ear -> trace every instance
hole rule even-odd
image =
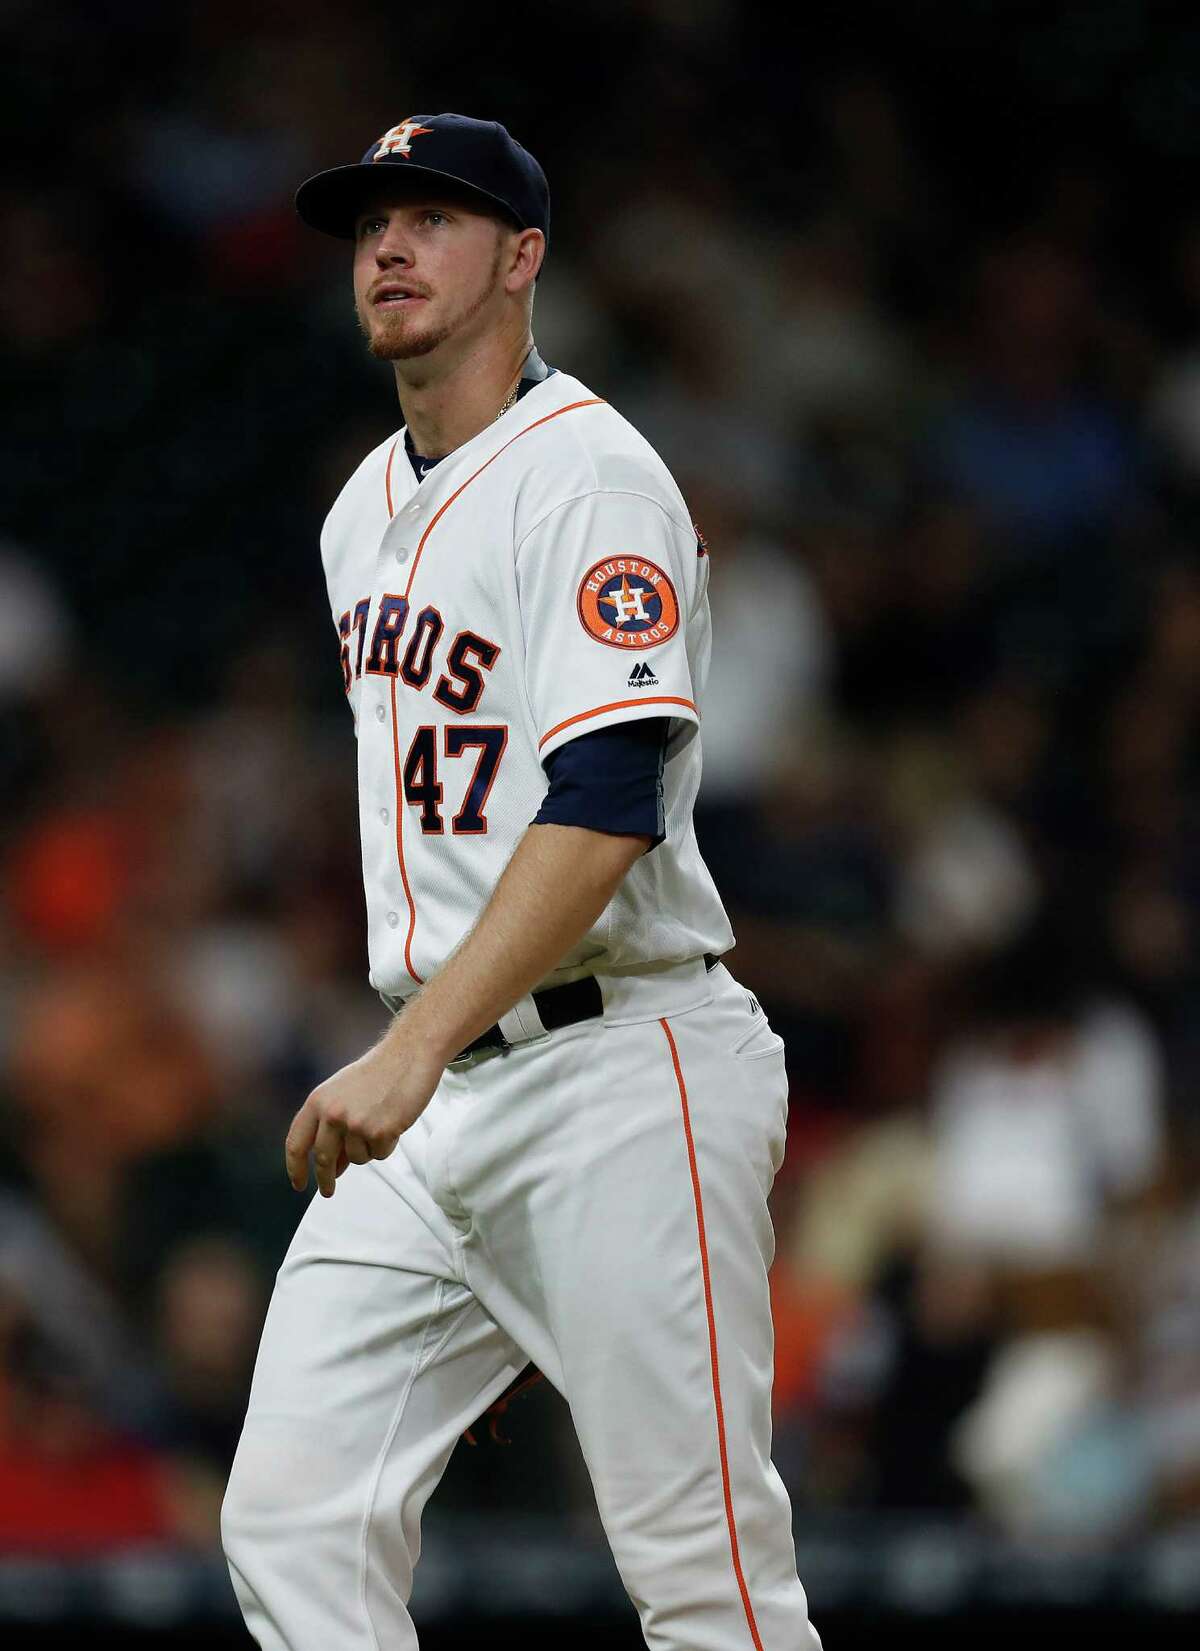
[[[532,228],[512,233],[504,282],[506,291],[514,295],[528,288],[536,279],[544,257],[546,242],[542,231]]]

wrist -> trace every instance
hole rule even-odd
[[[414,1050],[438,1067],[443,1068],[454,1058],[469,1038],[458,1035],[457,1028],[440,1013],[436,994],[430,985],[406,1006],[393,1026],[397,1039],[406,1047],[406,1058],[410,1058]]]

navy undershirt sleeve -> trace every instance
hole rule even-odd
[[[583,734],[555,750],[543,763],[551,784],[533,824],[573,825],[617,835],[644,835],[651,838],[650,849],[665,839],[663,777],[669,718],[654,718],[637,720]]]

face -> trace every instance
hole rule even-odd
[[[398,202],[383,200],[359,217],[356,227],[354,282],[356,311],[370,351],[377,359],[399,361],[426,355],[450,338],[466,343],[489,330],[500,318],[508,292],[504,254],[519,237],[492,216],[472,210],[453,200],[432,197]]]

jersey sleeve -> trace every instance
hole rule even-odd
[[[554,750],[583,733],[635,720],[668,717],[671,723],[668,757],[693,735],[699,722],[686,644],[687,623],[696,588],[696,538],[652,497],[603,490],[574,499],[552,511],[517,545],[517,585],[525,647],[527,687],[543,762]]]

